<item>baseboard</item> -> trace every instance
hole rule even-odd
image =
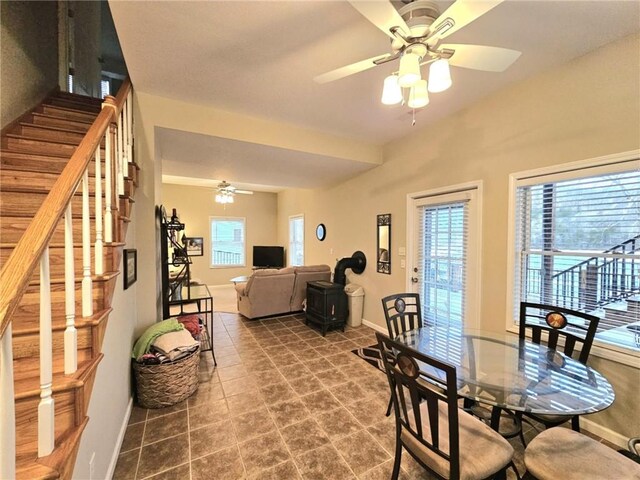
[[[628,438],[618,433],[591,420],[581,417],[580,420],[580,424],[581,430],[584,430],[596,435],[612,443],[617,446],[626,450],[627,446]]]
[[[133,403],[133,397],[131,397],[128,404],[127,408],[116,443],[116,444],[107,472],[106,478],[109,479],[113,478],[113,476],[118,459],[119,454],[124,438],[129,421],[130,416],[132,411]]]
[[[223,289],[223,288],[226,289],[233,288],[233,284],[223,284],[221,285],[207,285],[207,286],[210,290]]]
[[[379,325],[369,321],[363,318],[362,320],[362,324],[375,330],[386,335],[388,334],[387,329]]]

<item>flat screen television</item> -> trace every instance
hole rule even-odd
[[[253,246],[253,266],[260,268],[283,268],[285,260],[284,247],[280,246]]]

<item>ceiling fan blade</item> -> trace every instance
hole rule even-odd
[[[234,193],[239,194],[253,195],[254,193],[253,191],[245,190],[235,190]]]
[[[407,25],[393,5],[387,1],[363,1],[351,0],[349,3],[373,24],[393,39],[396,38],[390,30],[394,27],[399,27],[402,31],[403,35],[407,36],[410,35],[410,30]]]
[[[331,71],[320,75],[313,78],[316,82],[321,84],[337,80],[353,74],[367,70],[376,66],[375,61],[385,59],[393,55],[387,54],[385,55],[381,55],[357,62]]]
[[[474,21],[504,1],[505,0],[456,0],[449,8],[442,13],[430,27],[431,33],[428,40],[440,40],[450,35]]]
[[[495,72],[502,72],[511,66],[520,56],[521,52],[514,50],[498,47],[477,45],[457,44],[442,44],[440,48],[456,51],[449,60],[450,65],[471,69]]]

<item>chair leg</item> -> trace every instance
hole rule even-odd
[[[572,426],[572,430],[577,431],[575,432],[580,432],[579,417],[578,415],[572,417],[571,422]]]
[[[396,437],[396,447],[394,463],[392,474],[392,480],[398,480],[399,476],[401,462],[402,450],[402,445],[400,439]]]
[[[391,396],[390,396],[388,405],[386,413],[386,416],[389,417],[391,413],[392,405],[393,401],[393,397]]]
[[[505,470],[505,473],[508,468],[512,468],[516,476],[517,480],[521,480],[522,478],[519,473],[513,461],[511,461]]]
[[[522,423],[523,416],[521,412],[516,412],[516,417],[519,421],[520,422],[520,426],[519,437],[523,446],[526,448],[526,442],[524,436],[524,429]]]

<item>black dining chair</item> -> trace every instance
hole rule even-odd
[[[592,479],[640,480],[640,464],[590,437],[566,428],[551,428],[541,433],[532,440],[524,453],[524,461],[526,469],[524,480]]]
[[[420,464],[439,478],[475,480],[490,478],[506,479],[506,470],[511,466],[519,477],[512,460],[514,451],[511,445],[501,436],[484,423],[458,408],[457,383],[455,367],[423,354],[376,332],[380,353],[391,391],[396,420],[396,445],[392,479],[398,479],[403,448]]]
[[[548,348],[559,351],[583,364],[587,363],[600,318],[596,316],[589,314],[564,308],[529,302],[521,302],[519,320],[519,337],[524,340],[529,333],[532,341],[537,344],[544,342]],[[579,415],[568,416],[562,415],[539,415],[525,412],[524,415],[541,423],[547,428],[558,426],[570,420],[573,431],[580,432]]]
[[[529,337],[534,344],[545,344],[549,348],[563,353],[584,364],[587,362],[600,319],[596,316],[581,312],[549,305],[527,302],[521,302],[519,316],[519,338],[523,340]],[[523,416],[530,418],[549,428],[571,421],[571,426],[574,431],[580,432],[579,415],[543,415],[524,412],[507,412],[511,416],[515,415],[515,420],[522,443],[526,445],[521,425]],[[493,407],[494,416],[497,410],[503,410],[498,407]]]
[[[413,293],[398,293],[382,298],[382,303],[389,337],[393,339],[399,335],[406,332],[423,326],[422,317],[422,313],[419,294]],[[392,397],[390,397],[388,406],[386,416],[390,416],[392,405]]]

